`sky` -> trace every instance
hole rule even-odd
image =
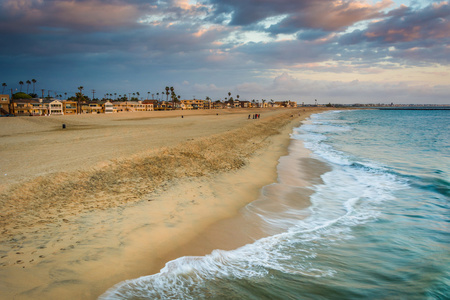
[[[182,99],[202,99],[223,100],[230,93],[241,100],[295,101],[299,103],[312,104],[341,103],[450,104],[450,1],[383,0],[202,0],[0,0],[0,83],[7,83],[5,94],[20,90],[19,81],[36,80],[36,94],[59,94],[73,96],[81,85],[85,95],[101,98],[107,94],[120,95],[139,92],[144,99],[149,95],[160,93],[168,86],[172,86]],[[30,85],[27,91],[32,92],[34,86]],[[21,90],[27,92],[26,83]]]

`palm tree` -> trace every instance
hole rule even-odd
[[[65,92],[64,95],[65,95],[65,99],[67,99],[67,92]]]
[[[159,97],[159,93],[160,92],[156,93],[158,99]]]
[[[33,84],[33,94],[35,94],[35,85],[37,81],[36,79],[33,79],[31,80]]]
[[[167,86],[165,87],[166,95],[166,102],[168,102],[168,97],[170,88]]]
[[[174,97],[176,96],[174,92],[174,88],[172,87],[170,87],[171,94],[172,100],[172,109],[175,109],[174,104]]]
[[[26,81],[27,87],[27,93],[28,95],[29,86],[31,83],[31,81],[29,80]]]
[[[230,97],[231,96],[231,92],[228,92],[228,96]]]
[[[139,99],[140,93],[138,92],[136,92],[137,98],[138,101]]]
[[[19,81],[20,88],[20,92],[22,92],[22,87],[24,83],[23,81]]]
[[[2,83],[2,85],[3,89],[2,94],[4,94],[4,91],[7,85],[6,83]]]
[[[79,86],[78,88],[79,92],[77,96],[77,103],[78,101],[77,109],[77,113],[81,113],[80,100],[81,102],[82,95],[83,97],[82,91],[84,88],[83,86]]]

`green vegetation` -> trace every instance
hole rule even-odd
[[[13,99],[30,99],[33,97],[23,92],[19,92],[14,94],[13,95]]]

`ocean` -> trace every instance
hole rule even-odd
[[[329,170],[309,188],[310,206],[300,209],[292,200],[284,202],[282,211],[273,214],[256,211],[251,204],[246,209],[247,214],[257,214],[274,233],[253,243],[231,251],[216,250],[204,257],[182,257],[170,262],[157,274],[121,282],[109,290],[99,299],[450,299],[450,111],[424,111],[345,110],[315,114],[292,133],[291,138],[301,142],[312,152],[311,157],[327,165]]]

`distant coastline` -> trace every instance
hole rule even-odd
[[[401,107],[381,107],[377,109],[384,110],[450,110],[450,106],[403,106]]]

